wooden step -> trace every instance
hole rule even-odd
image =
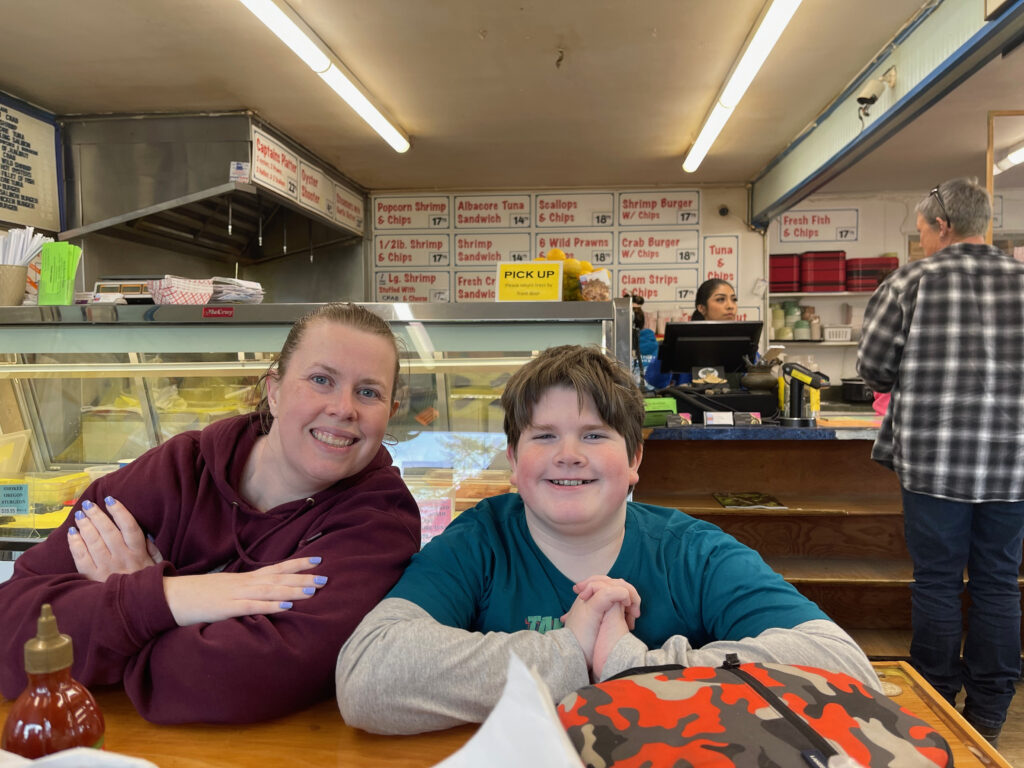
[[[847,631],[869,658],[873,660],[908,660],[910,656],[909,652],[912,634],[910,630],[851,629]]]

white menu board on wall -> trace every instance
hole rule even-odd
[[[375,230],[385,230],[448,229],[450,217],[450,200],[448,195],[433,195],[431,196],[384,196],[374,198],[373,205]]]
[[[679,191],[633,192],[619,193],[618,222],[619,226],[686,225],[692,226],[700,223],[700,192],[695,190],[683,190]]]
[[[254,125],[251,130],[251,146],[250,179],[252,183],[270,190],[297,203],[301,206],[334,223],[339,224],[359,234],[364,234],[365,211],[362,197],[345,186],[340,179],[317,165],[302,158],[284,142],[275,138]]]
[[[62,228],[61,200],[59,191],[58,136],[54,119],[41,111],[0,95],[0,221],[39,228],[56,232]]]
[[[708,224],[702,223],[701,197],[712,192],[689,189],[652,190],[555,190],[488,192],[467,190],[444,193],[384,193],[371,196],[369,220],[373,223],[373,264],[376,301],[422,301],[479,302],[496,300],[495,268],[502,264],[533,261],[558,247],[567,257],[589,262],[596,269],[607,269],[612,279],[612,295],[634,294],[645,299],[644,311],[659,316],[685,317],[692,309],[697,287],[705,278],[727,274],[742,298],[764,271],[760,248],[753,248],[745,262],[739,245],[757,236],[735,223],[741,219],[716,217]],[[726,193],[715,192],[708,204],[741,207],[747,196],[741,187]]]
[[[454,205],[454,226],[461,229],[518,228],[530,227],[531,222],[530,196],[526,194],[512,195],[488,194],[490,195],[455,196]]]
[[[853,242],[858,240],[859,210],[851,208],[842,209],[801,210],[784,213],[778,218],[780,243],[820,243]]]
[[[541,228],[562,227],[571,228],[588,227],[607,227],[613,224],[614,197],[612,193],[536,194],[537,226]]]

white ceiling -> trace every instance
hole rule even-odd
[[[752,180],[862,69],[924,0],[806,0],[697,174],[684,174],[679,163],[763,6],[763,0],[291,0],[294,8],[412,137],[412,149],[396,155],[236,0],[32,0],[4,3],[5,41],[0,47],[0,89],[58,114],[221,111],[248,108],[367,189],[459,189],[737,184]],[[1020,89],[1023,56],[1016,51],[1016,66],[989,65],[999,83],[991,88],[972,85],[978,76],[828,187],[836,191],[924,188],[955,173],[984,174],[985,112],[991,108],[1024,107]]]

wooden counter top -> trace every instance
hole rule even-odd
[[[439,732],[410,736],[376,736],[348,727],[342,721],[334,701],[322,702],[304,711],[273,721],[240,726],[208,725],[163,726],[148,723],[137,714],[124,692],[118,689],[100,689],[94,693],[106,720],[106,747],[115,752],[146,759],[163,768],[200,768],[206,766],[246,766],[265,765],[325,768],[332,766],[397,766],[412,768],[432,766],[459,749],[475,733],[477,726],[467,725]],[[872,663],[892,699],[935,727],[951,743],[957,768],[1013,768],[981,737],[904,661],[886,661]],[[0,699],[0,721],[5,719],[12,702]]]
[[[335,701],[325,701],[301,712],[268,722],[243,725],[154,725],[140,717],[121,689],[96,689],[94,695],[106,721],[105,746],[112,751],[149,760],[161,768],[283,766],[309,768],[380,766],[415,768],[433,766],[459,749],[477,729],[475,724],[442,731],[412,736],[378,736],[348,727],[342,720]],[[0,698],[0,723],[5,719],[12,702]]]

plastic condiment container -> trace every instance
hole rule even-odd
[[[784,311],[784,325],[792,327],[801,319],[801,308],[798,306],[787,306]]]
[[[37,626],[37,636],[25,643],[24,652],[28,685],[10,708],[0,739],[0,748],[31,759],[76,747],[102,748],[105,730],[104,718],[90,692],[71,677],[73,654],[71,637],[60,633],[50,604],[43,604]]]
[[[822,326],[820,318],[818,315],[814,315],[810,321],[810,339],[814,341],[818,341],[822,340]]]
[[[806,320],[798,320],[792,325],[793,337],[794,340],[810,340],[811,336],[810,325]]]

